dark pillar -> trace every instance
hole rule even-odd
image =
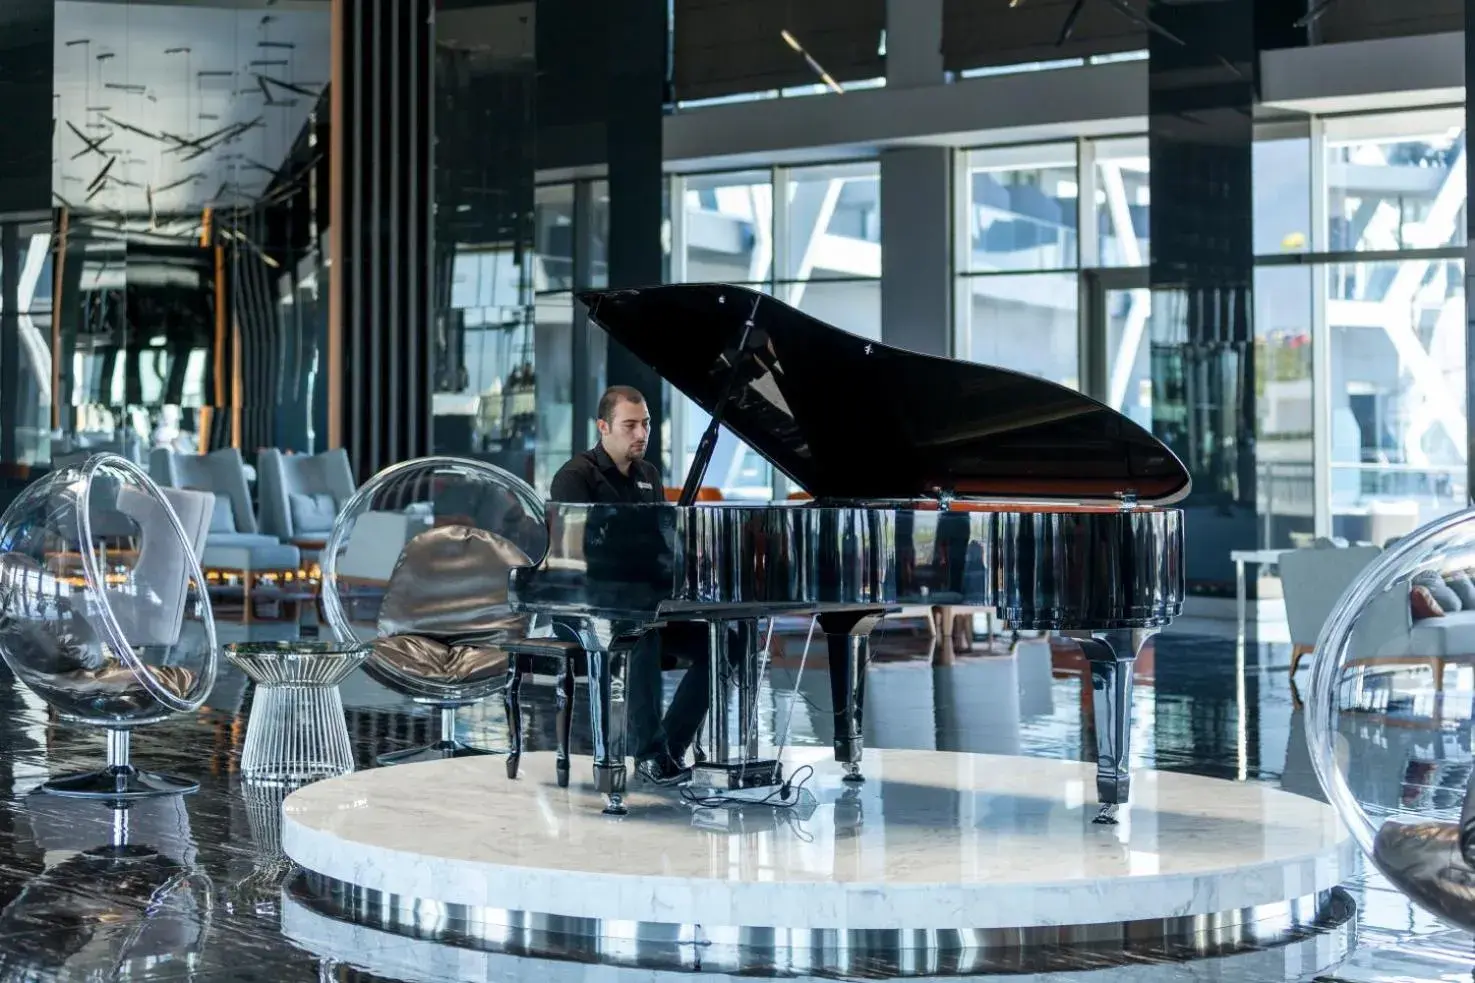
[[[0,114],[0,214],[14,218],[20,213],[45,215],[51,210],[52,102],[54,7],[52,0],[8,0],[0,5],[0,104],[5,108]],[[33,411],[21,416],[21,390],[18,291],[23,246],[18,226],[12,220],[3,226],[0,284],[5,309],[0,319],[0,424],[0,476],[25,478],[16,468],[19,451],[16,429],[21,425],[45,425],[49,420],[35,421]]]
[[[428,453],[431,445],[431,348],[433,325],[433,215],[435,0],[333,0],[333,91],[331,95],[332,185],[329,369],[330,375],[329,446],[345,446],[361,479],[390,464]]]
[[[1259,45],[1281,41],[1299,15],[1286,0],[1228,0],[1213,4],[1153,4],[1151,16],[1178,40],[1155,33],[1149,35],[1149,150],[1151,165],[1151,281],[1153,304],[1150,332],[1154,431],[1185,461],[1193,477],[1194,490],[1184,505],[1190,530],[1184,567],[1191,592],[1232,593],[1233,573],[1228,551],[1258,545],[1253,289],[1252,150]]]
[[[9,425],[0,426],[0,465],[8,469],[18,458],[16,427],[21,418],[20,406],[19,283],[23,259],[18,228],[16,222],[2,222],[0,226],[0,420],[10,421]]]
[[[0,99],[5,111],[0,112],[0,213],[47,211],[51,208],[54,42],[55,21],[53,0],[5,0],[0,5]]]
[[[609,287],[649,286],[663,281],[662,219],[664,190],[662,128],[667,87],[667,5],[665,0],[596,0],[595,4],[606,18],[607,37],[602,47],[608,58],[608,77],[604,84],[606,104],[605,128],[610,204],[608,252]],[[607,384],[633,385],[647,397],[653,423],[647,458],[657,463],[663,460],[662,424],[667,419],[662,378],[617,342],[609,340],[606,361]]]
[[[880,159],[882,277],[881,282],[882,342],[921,353],[945,356],[952,354],[953,296],[955,288],[950,258],[953,245],[952,226],[952,149],[943,147],[909,147],[883,150]]]

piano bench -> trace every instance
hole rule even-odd
[[[578,644],[554,638],[525,638],[503,643],[502,647],[508,656],[508,679],[504,697],[509,731],[510,747],[506,768],[509,780],[517,777],[522,749],[522,722],[520,704],[520,690],[523,677],[530,674],[548,674],[556,677],[558,686],[556,692],[557,782],[560,787],[569,786],[571,727],[572,723],[575,678],[588,673],[587,654]]]

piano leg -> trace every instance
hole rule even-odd
[[[570,757],[575,688],[576,660],[572,655],[563,660],[559,675],[556,696],[556,724],[558,744],[556,762],[556,779],[559,787],[568,787],[570,780]]]
[[[710,660],[708,681],[709,689],[707,725],[707,747],[712,753],[715,762],[725,764],[733,759],[729,729],[729,695],[734,679],[734,669],[729,642],[727,622],[713,621],[708,624],[708,656]]]
[[[863,710],[866,672],[870,656],[869,635],[882,616],[873,612],[837,612],[819,615],[819,628],[825,633],[827,642],[834,723],[834,744],[835,758],[845,769],[844,782],[864,782],[860,764],[863,752]]]
[[[506,766],[506,772],[509,779],[515,779],[518,775],[522,746],[522,721],[520,695],[521,683],[527,667],[522,656],[514,653],[509,655],[508,678],[503,696],[509,734],[509,750]]]
[[[588,650],[588,662],[591,720],[593,735],[594,779],[596,790],[606,797],[605,815],[626,815],[623,799],[626,789],[626,671],[631,650],[640,635],[616,637],[607,650]]]
[[[1090,665],[1097,750],[1097,793],[1102,809],[1096,821],[1100,823],[1114,823],[1117,808],[1130,800],[1130,742],[1133,671],[1136,656],[1152,632],[1137,630],[1112,630],[1092,633],[1090,637],[1076,638]]]

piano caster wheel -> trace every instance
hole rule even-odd
[[[845,773],[841,780],[848,783],[862,783],[866,780],[861,772],[859,763],[848,762],[843,765]]]
[[[513,754],[508,756],[506,763],[506,772],[508,779],[516,779],[518,775],[520,760],[520,755]]]
[[[603,814],[609,816],[623,816],[627,815],[627,810],[623,804],[623,796],[619,794],[608,794],[606,797],[607,802],[606,806],[603,810]]]
[[[570,768],[566,765],[559,765],[556,770],[556,779],[558,787],[563,788],[569,787],[570,781]]]

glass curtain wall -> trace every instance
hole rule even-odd
[[[535,252],[532,266],[536,313],[531,342],[537,371],[534,408],[538,437],[535,456],[535,487],[545,495],[556,471],[576,452],[591,445],[595,439],[591,403],[589,420],[575,420],[575,388],[584,384],[595,399],[603,386],[605,351],[603,333],[593,326],[584,331],[584,313],[574,299],[575,292],[607,286],[608,186],[604,180],[583,180],[538,186],[535,196]],[[591,379],[575,377],[575,347],[585,343]]]
[[[1461,108],[1328,119],[1325,123],[1323,188],[1315,189],[1325,214],[1325,256],[1317,270],[1328,345],[1328,435],[1330,532],[1353,540],[1383,541],[1467,504],[1467,444],[1464,262],[1466,192],[1464,112]]]
[[[1466,204],[1463,109],[1456,108],[1349,116],[1261,128],[1254,148],[1255,366],[1259,513],[1263,516],[1258,547],[1281,548],[1308,543],[1317,535],[1380,543],[1466,504],[1464,229]],[[1151,295],[1146,285],[1150,175],[1144,138],[1126,136],[1069,143],[975,149],[960,155],[956,265],[958,285],[955,355],[1020,370],[1087,391],[1137,420],[1151,420]],[[1082,290],[1095,280],[1105,287],[1093,310],[1081,307]],[[1092,375],[1082,359],[1103,360]]]
[[[1078,199],[1080,183],[1077,144],[1065,143],[982,149],[966,152],[960,169],[966,214],[957,224],[958,330],[955,349],[958,357],[1026,372],[1073,387],[1080,387],[1079,344],[1079,295],[1076,272],[1081,258]]]
[[[875,159],[800,167],[683,175],[673,178],[671,201],[671,279],[675,282],[721,282],[745,285],[770,294],[830,324],[866,338],[880,339],[880,278],[881,270],[879,164]],[[768,463],[730,433],[722,433],[704,482],[727,499],[765,500],[790,493]],[[673,457],[669,477],[674,485],[681,485],[709,418],[698,406],[678,394],[672,394]]]

